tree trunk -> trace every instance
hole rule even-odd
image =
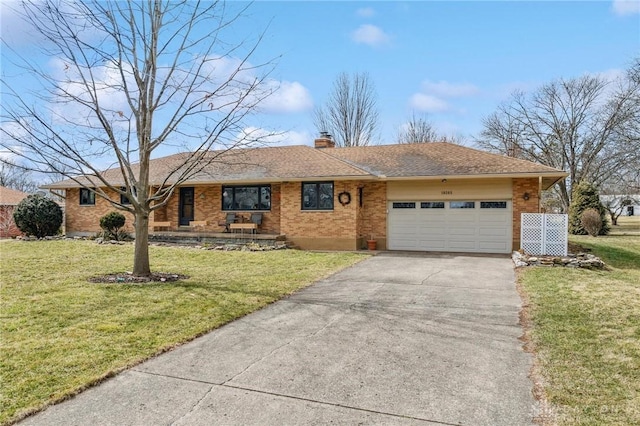
[[[148,232],[149,212],[136,212],[135,217],[135,246],[133,272],[134,276],[147,276],[151,275],[150,268],[148,242]]]

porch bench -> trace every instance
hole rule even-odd
[[[229,226],[230,230],[236,230],[238,229],[242,231],[245,230],[251,230],[252,232],[256,232],[257,230],[258,225],[255,223],[247,222],[243,222],[245,223],[230,223]]]
[[[155,222],[150,222],[150,225],[154,231],[157,228],[168,228],[171,226],[171,222],[167,221],[153,221]]]

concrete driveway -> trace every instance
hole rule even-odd
[[[528,373],[532,359],[521,349],[519,319],[520,300],[515,289],[512,263],[508,257],[385,253],[357,264],[265,309],[236,321],[175,350],[137,366],[76,397],[26,420],[23,424],[54,425],[115,425],[308,424],[426,424],[449,425],[531,425],[535,406]]]

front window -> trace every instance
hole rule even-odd
[[[80,201],[80,205],[95,205],[95,192],[92,191],[86,188],[81,188],[80,191],[79,199]]]
[[[302,183],[302,210],[333,210],[334,206],[334,198],[333,194],[334,188],[333,182],[315,182],[311,183]]]
[[[120,204],[125,205],[130,205],[131,203],[131,202],[127,195],[123,194],[120,194]],[[126,187],[120,187],[121,190],[126,192]],[[135,195],[135,189],[136,188],[132,187],[132,190]]]
[[[255,210],[271,210],[271,185],[258,185],[256,186],[222,186],[222,209],[226,211]]]

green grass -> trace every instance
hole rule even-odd
[[[571,242],[585,247],[604,260],[611,268],[607,271],[595,271],[564,268],[528,268],[520,274],[519,282],[529,303],[528,312],[531,327],[528,333],[536,353],[536,375],[541,378],[544,394],[557,423],[561,425],[625,425],[640,424],[640,234],[615,227],[613,235],[604,237],[570,237]],[[636,230],[633,221],[631,231]]]
[[[313,253],[293,250],[260,252],[220,252],[171,247],[150,247],[152,270],[185,274],[191,277],[181,282],[134,285],[88,283],[89,276],[130,270],[133,257],[133,246],[100,245],[82,241],[53,241],[33,242],[1,241],[0,246],[1,269],[0,282],[1,311],[0,316],[0,424],[9,423],[28,413],[65,398],[126,368],[262,307],[317,280],[364,258],[354,253]]]

